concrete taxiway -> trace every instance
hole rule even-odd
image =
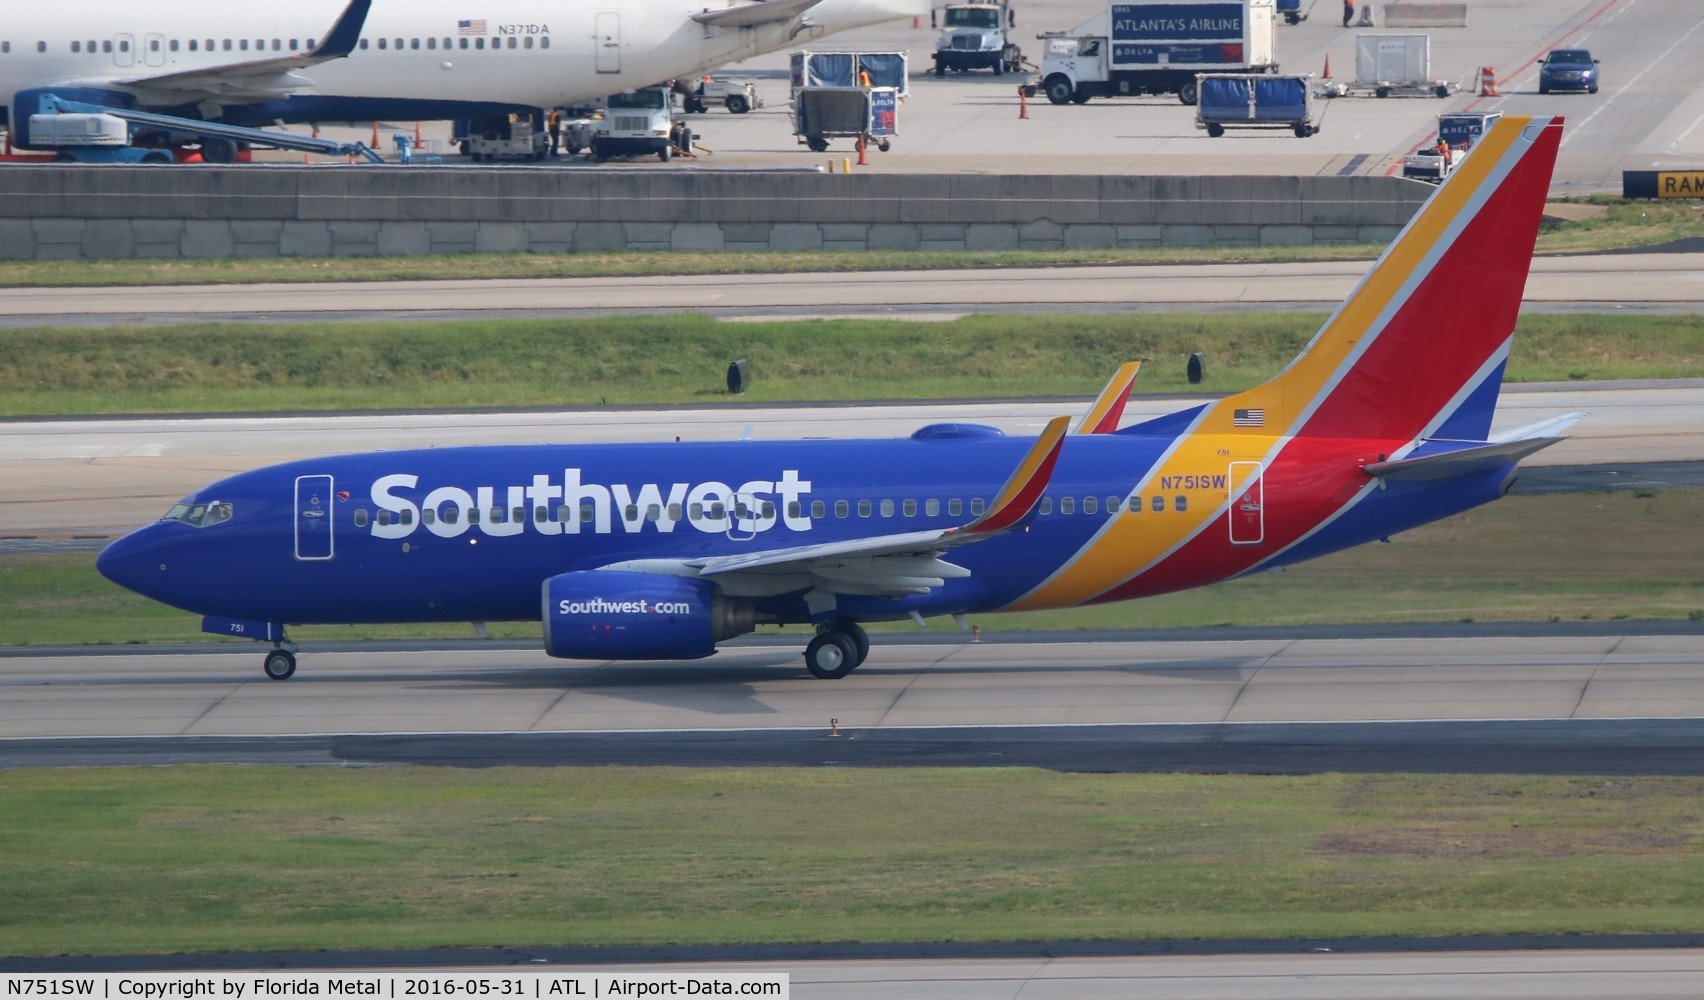
[[[223,646],[214,651],[51,655],[17,650],[0,657],[0,738],[71,738],[469,733],[654,733],[662,731],[740,731],[746,743],[770,733],[799,732],[820,743],[834,719],[843,733],[903,732],[915,727],[1206,725],[1395,722],[1704,719],[1704,630],[1683,624],[1649,629],[1604,627],[1598,636],[1563,628],[1412,638],[1279,638],[1224,641],[974,642],[966,635],[922,645],[882,636],[865,665],[840,682],[814,681],[802,669],[802,640],[737,643],[710,660],[690,663],[590,663],[552,660],[536,649],[503,649],[473,643],[439,650],[363,652],[307,650],[294,680],[273,683],[261,675],[259,645]],[[1611,741],[1639,731],[1608,726],[1595,730]],[[1677,734],[1676,739],[1695,740],[1696,727]]]
[[[154,324],[214,319],[271,320],[453,318],[685,311],[723,315],[908,310],[1004,311],[1017,306],[1095,307],[1097,311],[1166,307],[1197,311],[1253,307],[1332,310],[1368,271],[1369,262],[1352,260],[1279,263],[1140,265],[786,274],[613,277],[78,288],[74,296],[59,288],[0,289],[0,323],[8,326]],[[1704,306],[1704,253],[1628,253],[1535,258],[1524,294],[1529,308],[1699,312]]]

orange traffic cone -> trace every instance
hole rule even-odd
[[[1019,119],[1028,119],[1027,106],[1027,96],[1024,86],[1018,86],[1018,92],[1020,99],[1020,108]]]
[[[867,140],[865,136],[860,136],[857,144],[858,156],[857,164],[861,166],[868,164],[867,151]]]
[[[1331,73],[1329,53],[1325,55],[1324,67],[1322,79],[1331,79]]]
[[[379,136],[378,125],[375,120],[372,124],[372,131],[370,148],[377,150],[379,146]]]
[[[1501,96],[1498,87],[1494,67],[1487,66],[1481,68],[1480,89],[1481,96]]]

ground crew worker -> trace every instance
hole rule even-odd
[[[1344,0],[1343,9],[1343,27],[1347,28],[1350,27],[1355,15],[1355,5],[1354,0]]]
[[[548,131],[550,138],[550,155],[554,157],[558,154],[560,148],[561,132],[561,115],[559,109],[552,109],[547,116]]]
[[[858,73],[858,86],[867,89],[872,88],[872,81],[868,71],[861,66]]]
[[[1450,146],[1444,138],[1440,136],[1436,147],[1446,169],[1451,165],[1452,155],[1452,151]]]

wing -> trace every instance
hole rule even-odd
[[[633,560],[599,568],[711,578],[729,594],[758,597],[808,590],[837,594],[892,596],[926,593],[949,580],[968,577],[970,572],[941,558],[949,549],[991,538],[1028,524],[1052,476],[1070,420],[1060,416],[1050,422],[983,515],[962,526],[894,534],[688,560]]]
[[[1077,434],[1104,434],[1116,431],[1143,361],[1134,361],[1123,364],[1102,391],[1077,429]]]
[[[693,20],[708,26],[730,28],[750,27],[767,23],[791,20],[817,4],[821,0],[758,0],[758,2],[743,4],[718,10],[705,10],[692,16]]]
[[[313,51],[170,73],[132,77],[105,81],[138,90],[178,95],[173,100],[210,99],[228,101],[253,101],[284,97],[311,86],[313,81],[295,72],[348,56],[355,48],[373,0],[351,0],[320,44]]]

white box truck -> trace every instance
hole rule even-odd
[[[1083,103],[1096,97],[1144,94],[1176,94],[1184,105],[1197,103],[1196,73],[1275,73],[1280,69],[1275,56],[1276,20],[1275,0],[1165,0],[1161,2],[1119,2],[1069,32],[1040,35],[1046,47],[1041,74],[1027,89],[1041,92],[1054,104]]]

